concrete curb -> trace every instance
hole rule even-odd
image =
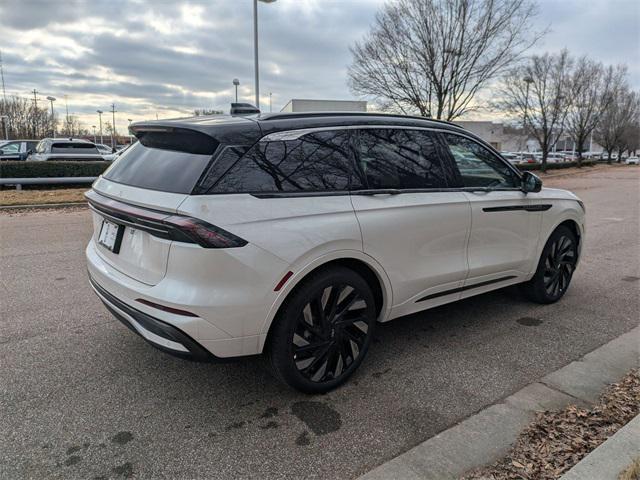
[[[64,208],[77,207],[88,206],[87,202],[83,201],[81,202],[53,203],[49,204],[34,204],[12,205],[0,206],[0,212],[12,211],[16,210],[35,209],[49,209]]]
[[[617,480],[619,474],[631,464],[634,460],[640,456],[640,415],[636,417],[583,459],[564,475],[559,480]]]
[[[492,463],[506,455],[522,429],[531,422],[536,411],[558,410],[569,404],[588,405],[595,401],[605,386],[620,379],[631,369],[638,366],[638,343],[640,336],[640,327],[636,327],[583,357],[531,384],[500,402],[485,409],[360,477],[360,480],[378,480],[457,479],[470,470]]]

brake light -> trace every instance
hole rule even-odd
[[[235,248],[247,245],[247,241],[223,229],[202,220],[187,216],[152,210],[127,204],[101,195],[92,190],[85,193],[91,208],[102,216],[117,224],[129,226],[145,231],[157,237],[188,243],[196,243],[205,248]]]
[[[201,220],[190,217],[177,216],[171,216],[163,220],[163,223],[175,227],[197,243],[206,248],[230,248],[241,247],[247,244],[247,241],[224,230]]]

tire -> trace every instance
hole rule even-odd
[[[344,383],[360,365],[370,345],[376,321],[376,313],[374,297],[370,287],[362,277],[348,268],[336,266],[312,274],[298,285],[286,300],[275,320],[267,346],[266,355],[276,377],[293,388],[306,393],[321,393],[329,391]]]
[[[540,257],[536,271],[532,279],[521,285],[521,291],[532,301],[543,304],[554,303],[564,296],[570,284],[578,258],[577,239],[574,233],[568,228],[562,225],[556,228],[547,241]]]

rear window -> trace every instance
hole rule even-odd
[[[63,142],[57,142],[52,144],[51,149],[51,153],[78,154],[98,154],[96,147],[92,144],[79,143]]]
[[[258,143],[219,180],[209,189],[208,193],[260,193],[346,191],[358,181],[353,176],[354,171],[348,130],[337,130],[308,134],[295,140],[262,142]],[[357,188],[363,187],[358,183]]]
[[[176,193],[190,193],[212,157],[210,153],[202,154],[148,147],[138,141],[119,157],[103,176],[107,179],[130,186]]]

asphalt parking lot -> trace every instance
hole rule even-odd
[[[566,298],[552,306],[528,304],[513,288],[487,294],[398,320],[380,327],[365,363],[346,386],[323,396],[302,395],[278,384],[263,367],[259,358],[224,364],[200,364],[179,360],[157,351],[112,318],[88,286],[83,254],[91,230],[88,210],[0,214],[0,412],[0,478],[354,478],[485,407],[637,326],[640,282],[639,197],[640,167],[621,167],[547,180],[544,185],[574,190],[585,202],[588,216],[587,239],[582,261]]]

